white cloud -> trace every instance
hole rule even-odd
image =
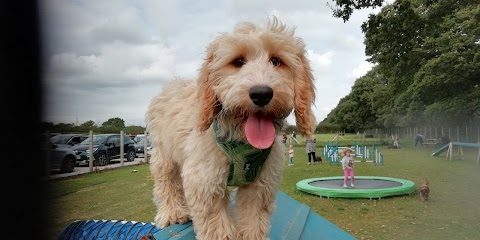
[[[312,70],[317,73],[321,73],[328,72],[332,64],[332,58],[334,57],[335,53],[332,51],[322,54],[318,54],[316,53],[312,50],[308,50],[307,52],[310,62]]]
[[[370,63],[371,62],[363,61],[365,62],[361,62],[356,68],[351,71],[350,75],[351,77],[356,79],[363,76],[369,71],[373,68],[374,64]]]
[[[261,24],[273,14],[287,24],[296,28],[296,35],[303,39],[307,47],[317,88],[317,98],[314,111],[318,121],[323,120],[326,116],[350,90],[356,78],[365,74],[372,66],[365,62],[363,38],[360,28],[361,23],[367,19],[368,14],[380,9],[355,11],[348,23],[332,16],[332,12],[324,3],[313,0],[299,0],[295,1],[279,0],[257,1],[253,0],[239,1],[230,0],[205,2],[165,0],[161,1],[151,0],[128,1],[106,0],[101,1],[91,0],[78,1],[70,0],[44,0],[42,4],[41,14],[45,47],[45,120],[56,122],[77,123],[93,120],[100,124],[109,118],[118,117],[124,119],[127,125],[144,125],[144,115],[151,98],[160,91],[163,85],[174,78],[195,78],[202,63],[205,50],[209,42],[222,32],[230,31],[235,24],[241,21],[250,21]],[[294,124],[294,117],[290,116],[287,121]]]

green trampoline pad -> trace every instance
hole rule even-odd
[[[388,177],[370,176],[355,176],[355,187],[350,187],[350,178],[347,183],[348,187],[346,188],[343,187],[343,176],[333,176],[335,177],[313,178],[307,179],[300,181],[296,184],[296,188],[301,191],[323,197],[350,198],[378,198],[401,195],[410,194],[415,191],[416,187],[414,182],[408,180]]]

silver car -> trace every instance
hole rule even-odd
[[[73,172],[76,166],[77,162],[77,158],[75,152],[70,148],[55,144],[50,141],[49,138],[44,137],[42,143],[41,151],[44,155],[50,170],[56,171],[60,171],[60,173],[68,173]]]

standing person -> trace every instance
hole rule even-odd
[[[344,182],[343,187],[346,188],[347,186],[348,176],[350,176],[351,184],[350,182],[351,187],[354,187],[354,160],[352,156],[351,157],[352,149],[348,148],[342,152],[342,155],[343,157],[341,161],[343,170],[344,172]]]
[[[423,145],[424,140],[425,142],[425,136],[421,134],[417,134],[415,138],[415,143],[414,148],[416,148],[417,144],[420,143],[420,145],[424,146]]]
[[[313,136],[312,138],[307,138],[306,141],[306,152],[308,156],[308,165],[311,165],[312,161],[315,162],[316,156],[315,157],[316,147],[316,140]]]
[[[296,135],[295,131],[292,131],[291,136],[290,134],[290,139],[289,143],[292,143],[292,139],[294,141],[298,141],[296,139]]]
[[[450,139],[448,136],[443,135],[443,137],[442,135],[439,139],[439,143],[438,141],[437,147],[441,147],[445,145],[450,143],[451,140]]]
[[[294,152],[293,145],[289,145],[289,149],[288,151],[289,157],[289,161],[288,166],[293,166],[294,164],[293,165]]]

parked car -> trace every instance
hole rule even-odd
[[[145,135],[143,134],[137,134],[133,139],[135,143],[139,143],[141,140],[145,138]]]
[[[82,134],[59,134],[51,137],[51,142],[60,146],[65,147],[70,147],[80,143],[89,137],[88,135]]]
[[[120,157],[121,145],[121,134],[97,134],[93,136],[93,148],[94,166],[104,166],[109,164],[111,159],[115,159]],[[78,164],[88,163],[90,156],[90,143],[91,139],[89,137],[80,143],[70,148],[77,154]],[[124,156],[126,159],[126,161],[134,161],[136,156],[134,141],[128,136],[124,134]]]
[[[135,149],[137,154],[144,154],[145,148],[145,141],[147,141],[147,151],[150,150],[151,150],[151,141],[146,138],[142,138],[139,142],[135,144]]]
[[[50,137],[44,134],[42,136],[41,148],[41,152],[47,161],[47,166],[48,164],[50,170],[56,171],[60,171],[60,173],[68,173],[73,172],[77,161],[76,157],[76,153],[71,149],[67,147],[60,146],[51,142]]]

